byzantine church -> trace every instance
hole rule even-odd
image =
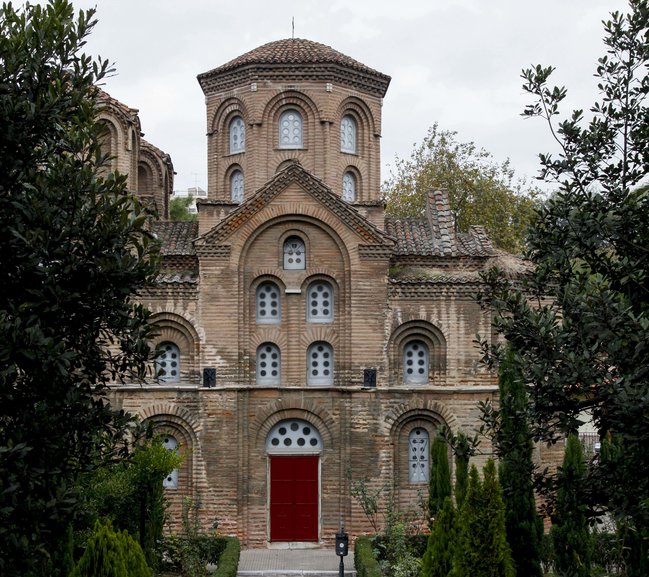
[[[174,173],[170,157],[143,139],[137,111],[102,93],[100,120],[105,126],[103,144],[112,157],[111,168],[128,175],[128,186],[158,213],[151,230],[161,243],[162,265],[156,284],[138,297],[151,311],[157,330],[155,368],[145,383],[114,384],[109,393],[111,403],[154,425],[167,447],[184,455],[183,464],[164,481],[173,523],[179,524],[183,498],[192,497],[205,528],[218,520],[220,533],[237,535],[246,547],[320,546],[331,543],[342,519],[351,537],[373,530],[350,491],[352,482],[364,479],[372,491],[383,489],[402,510],[419,507],[419,495],[427,493],[430,442],[444,428],[472,433],[480,426],[479,404],[497,392],[497,377],[481,365],[476,335],[494,339],[489,316],[474,300],[480,286],[480,273],[492,266],[512,266],[516,259],[495,249],[481,226],[458,232],[444,191],[428,191],[424,218],[388,218],[380,189],[381,112],[391,78],[321,43],[295,38],[268,43],[198,76],[206,101],[208,164],[208,197],[199,200],[197,221],[168,220]],[[483,441],[477,465],[490,453],[488,441]]]

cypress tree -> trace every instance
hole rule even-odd
[[[563,463],[558,474],[558,483],[556,509],[551,532],[555,554],[555,570],[558,575],[568,577],[586,577],[590,576],[592,543],[587,520],[586,507],[580,496],[586,472],[586,466],[582,446],[577,435],[572,434],[567,437],[566,447]]]
[[[456,471],[455,498],[458,509],[461,507],[467,492],[469,477],[469,460],[473,450],[465,433],[460,431],[456,438],[454,456],[455,467]]]
[[[453,571],[453,577],[514,577],[514,572],[510,550],[506,540],[505,523],[505,511],[501,488],[497,480],[495,464],[490,459],[484,469],[484,482],[481,482],[476,467],[471,466],[468,490],[458,518]]]
[[[516,357],[510,348],[501,364],[499,374],[500,422],[493,439],[496,451],[500,458],[499,476],[505,502],[505,514],[507,538],[518,577],[543,577],[540,559],[543,530],[542,520],[537,512],[532,478],[534,469],[532,458],[533,446],[527,415],[527,391],[516,365]]]
[[[455,531],[455,511],[451,497],[444,498],[443,505],[434,521],[432,530],[429,536],[426,551],[423,558],[422,566],[420,577],[447,577],[451,571],[454,553]]]
[[[431,467],[429,485],[429,510],[430,526],[432,530],[432,520],[443,505],[445,498],[450,497],[452,492],[449,462],[448,457],[448,447],[446,442],[439,434],[434,440],[431,449]]]

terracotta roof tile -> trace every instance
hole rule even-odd
[[[162,245],[160,253],[164,256],[195,255],[193,242],[198,236],[198,221],[158,221],[153,223],[152,231],[160,241]]]

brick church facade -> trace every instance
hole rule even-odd
[[[342,518],[352,536],[372,530],[350,491],[350,479],[367,479],[371,488],[389,487],[400,507],[417,507],[418,493],[427,491],[429,445],[442,426],[472,432],[479,424],[478,402],[493,395],[497,380],[481,366],[475,335],[491,336],[490,319],[473,300],[480,284],[479,273],[494,264],[515,259],[496,251],[480,226],[458,234],[444,193],[428,193],[425,219],[387,218],[380,192],[381,107],[390,78],[326,46],[306,40],[290,39],[269,43],[198,77],[207,102],[208,198],[198,203],[198,222],[171,222],[167,218],[174,169],[168,156],[141,138],[138,113],[104,95],[105,142],[114,157],[113,166],[129,175],[129,186],[157,208],[160,218],[151,227],[162,243],[163,268],[155,287],[142,297],[158,329],[156,375],[147,382],[112,387],[111,403],[155,424],[168,447],[184,454],[184,463],[165,482],[176,523],[183,496],[194,497],[205,525],[218,518],[221,532],[238,535],[247,547],[330,543]]]

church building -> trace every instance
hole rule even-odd
[[[268,43],[197,77],[207,102],[208,197],[198,202],[198,221],[169,222],[168,203],[174,182],[170,157],[141,138],[137,112],[103,94],[102,119],[106,126],[105,145],[113,156],[113,167],[129,175],[129,187],[158,210],[152,230],[162,244],[163,266],[156,285],[141,297],[158,329],[155,369],[147,382],[112,386],[110,402],[155,425],[169,449],[181,452],[185,461],[165,480],[173,521],[178,525],[183,497],[192,496],[206,528],[217,519],[221,533],[237,535],[246,547],[316,546],[331,543],[342,519],[351,536],[373,531],[350,490],[352,480],[366,480],[373,490],[383,489],[403,509],[419,507],[418,494],[427,492],[430,443],[443,427],[473,433],[480,423],[479,403],[497,391],[496,378],[481,365],[475,337],[492,337],[490,318],[473,299],[480,286],[479,273],[498,263],[515,260],[495,249],[481,226],[458,232],[444,192],[428,192],[425,218],[387,218],[380,190],[381,113],[391,78],[323,44],[296,38]],[[491,452],[487,440],[480,449]]]

